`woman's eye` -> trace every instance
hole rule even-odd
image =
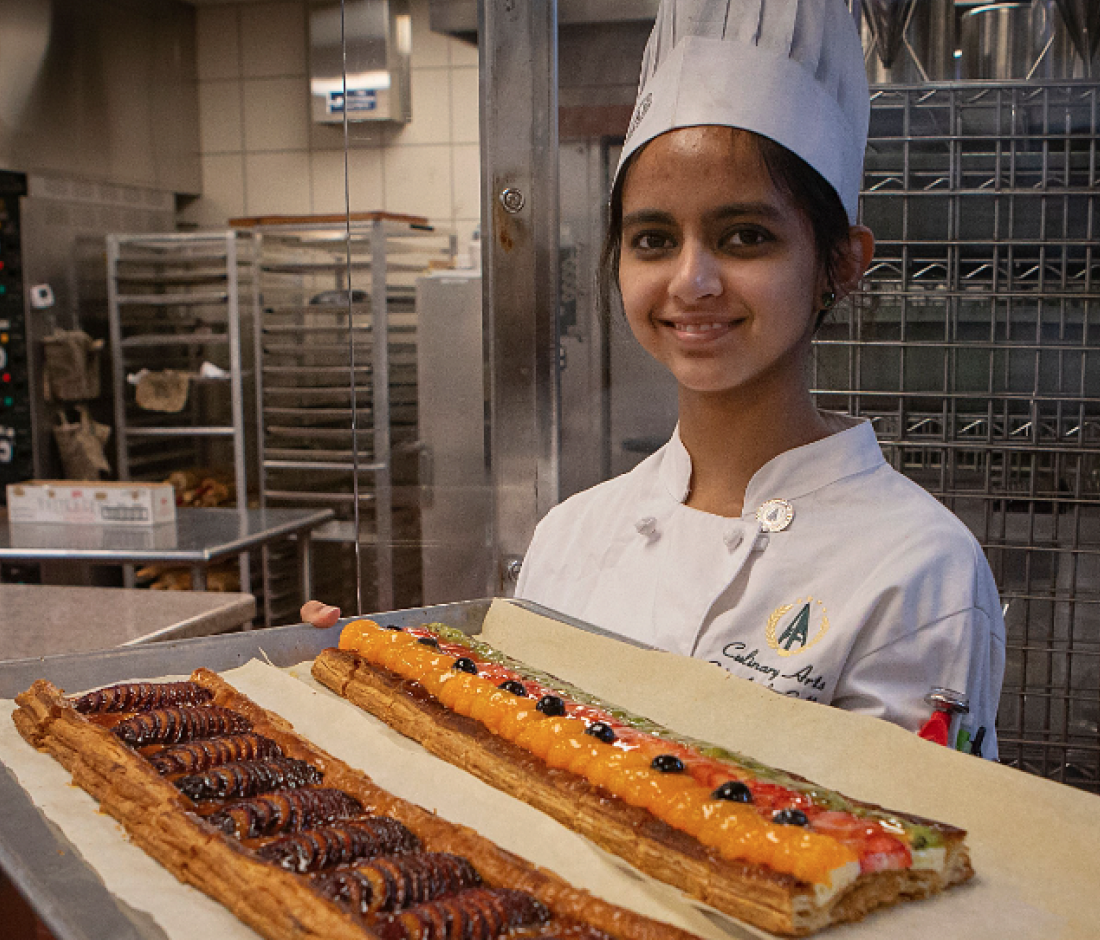
[[[752,228],[740,228],[726,234],[723,239],[723,245],[732,248],[747,248],[758,247],[770,239],[769,233],[763,230]]]
[[[643,251],[653,251],[666,249],[673,246],[672,238],[662,233],[648,232],[643,232],[636,235],[631,239],[630,244],[633,249]]]

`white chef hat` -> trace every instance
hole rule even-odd
[[[851,221],[856,218],[869,116],[869,96],[862,48],[853,17],[843,0],[662,0],[643,59],[638,97],[615,178],[633,153],[656,136],[681,126],[718,125],[737,127],[771,138],[803,159],[836,189]]]

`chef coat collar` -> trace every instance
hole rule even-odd
[[[759,506],[769,499],[796,499],[854,474],[872,469],[886,461],[869,420],[828,412],[820,413],[831,433],[820,440],[794,448],[776,456],[756,472],[747,487],[743,510],[743,518],[752,517]],[[677,502],[684,503],[689,496],[692,470],[690,455],[681,441],[678,424],[665,450],[660,469],[660,479],[668,492]]]

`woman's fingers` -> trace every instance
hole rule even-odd
[[[332,627],[340,617],[340,609],[316,600],[309,600],[301,607],[300,614],[303,622],[309,623],[316,627],[323,628]]]

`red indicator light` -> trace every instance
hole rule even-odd
[[[5,383],[11,383],[11,377],[10,373],[5,372],[2,376],[2,381]]]

